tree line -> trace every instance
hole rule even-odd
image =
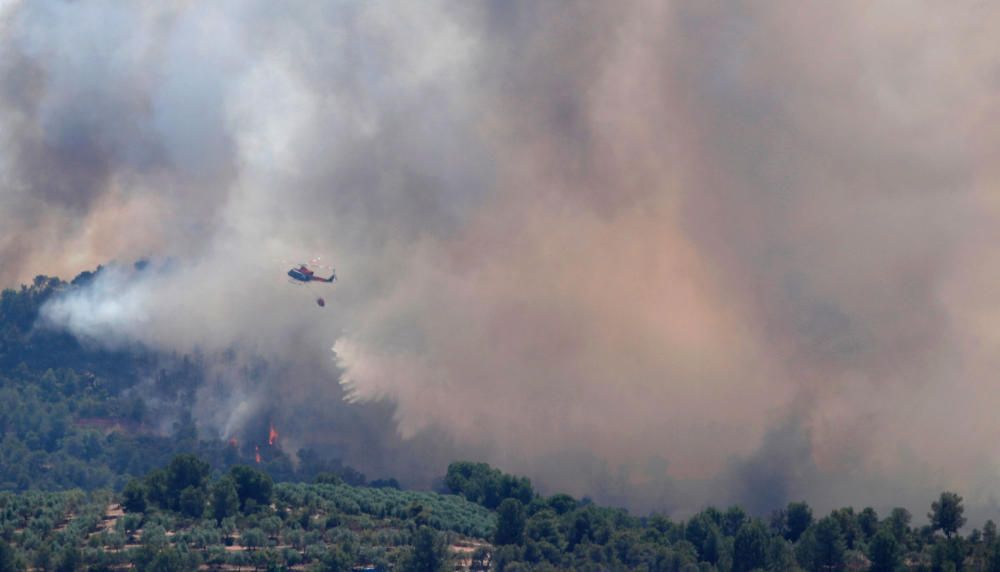
[[[65,332],[45,328],[38,324],[39,309],[49,298],[92,279],[93,273],[84,273],[69,283],[39,275],[31,285],[0,291],[0,490],[121,489],[127,482],[169,462],[174,455],[188,452],[208,461],[214,468],[223,469],[239,464],[255,464],[280,481],[309,481],[322,473],[335,473],[351,484],[365,483],[366,476],[334,459],[327,458],[308,448],[297,452],[298,465],[282,449],[265,447],[258,466],[253,442],[236,444],[211,436],[199,435],[189,410],[195,393],[204,382],[204,357],[197,355],[176,355],[153,352],[139,346],[110,350],[84,345]],[[162,431],[162,418],[174,418],[171,429]]]
[[[887,571],[910,570],[942,571],[953,570],[977,570],[1000,571],[1000,540],[993,520],[963,538],[960,533],[966,522],[962,497],[953,492],[944,492],[930,504],[927,525],[914,526],[911,513],[904,508],[896,508],[882,518],[871,506],[858,511],[848,506],[818,518],[806,502],[792,502],[765,518],[753,517],[736,505],[722,510],[709,506],[687,520],[673,521],[668,515],[632,516],[625,510],[599,506],[561,494],[545,497],[534,492],[528,480],[511,476],[481,463],[460,462],[450,465],[445,481],[451,491],[495,510],[498,525],[491,539],[495,547],[491,560],[497,571],[560,570],[734,571],[857,570]]]
[[[908,510],[898,507],[882,517],[873,509],[841,508],[819,517],[806,502],[793,502],[765,518],[753,517],[738,505],[721,510],[710,506],[687,519],[675,520],[663,514],[640,516],[564,494],[540,495],[524,477],[511,476],[482,463],[457,462],[449,466],[445,479],[449,494],[347,484],[334,475],[320,475],[314,483],[277,483],[255,467],[238,465],[221,472],[195,456],[183,454],[141,478],[132,479],[120,493],[94,491],[0,493],[0,571],[33,569],[68,571],[87,569],[187,570],[238,567],[279,570],[302,567],[318,570],[348,570],[364,566],[381,570],[441,572],[462,564],[466,569],[504,572],[585,570],[664,571],[927,570],[1000,570],[1000,541],[993,521],[962,536],[966,521],[962,496],[945,491],[929,505],[928,524],[916,526]]]

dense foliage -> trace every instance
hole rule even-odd
[[[444,484],[453,492],[463,495],[469,500],[490,508],[497,508],[505,499],[515,499],[523,503],[530,502],[535,494],[528,479],[505,474],[484,463],[458,462],[451,464],[448,468]]]
[[[447,545],[476,546],[475,538],[492,535],[493,518],[488,510],[455,496],[346,485],[287,483],[274,485],[267,475],[251,467],[238,466],[214,478],[204,471],[208,465],[193,456],[180,455],[163,468],[157,469],[119,495],[103,492],[85,493],[81,491],[0,493],[0,555],[15,569],[33,568],[63,570],[135,567],[140,570],[192,570],[201,567],[252,566],[258,568],[281,569],[305,564],[318,569],[347,569],[359,563],[382,569],[393,567],[423,571],[428,561],[436,570],[452,561]],[[218,513],[212,489],[243,479],[237,498]],[[121,510],[129,494],[134,507],[142,510]]]
[[[710,507],[680,522],[658,513],[644,518],[562,495],[534,496],[527,504],[508,496],[493,510],[457,495],[324,483],[275,483],[254,467],[236,466],[222,474],[194,456],[180,454],[165,466],[131,482],[121,493],[72,491],[0,493],[0,570],[35,569],[69,570],[90,569],[185,570],[252,566],[257,569],[285,569],[304,566],[316,570],[347,570],[357,567],[422,571],[460,569],[508,571],[531,570],[749,571],[754,570],[1000,570],[1000,540],[993,522],[963,538],[959,532],[964,516],[961,496],[946,492],[931,504],[928,526],[913,527],[908,511],[897,508],[882,518],[873,510],[839,509],[816,519],[807,503],[791,503],[766,519],[752,518],[736,505],[723,511]]]
[[[83,344],[71,336],[38,323],[39,309],[48,298],[92,279],[93,273],[84,273],[68,284],[57,279],[39,276],[32,285],[0,292],[0,488],[7,490],[120,489],[132,478],[166,464],[177,453],[192,453],[208,461],[213,469],[224,469],[234,465],[256,463],[253,443],[240,445],[198,434],[189,412],[194,393],[203,382],[203,357],[164,355],[133,346],[112,351]],[[264,447],[260,467],[279,480],[311,480],[321,472],[333,473],[350,483],[364,483],[364,476],[334,460],[324,459],[310,450],[298,451],[299,464],[295,467],[280,449]]]
[[[995,524],[989,521],[982,531],[975,530],[965,539],[956,533],[963,519],[962,498],[948,491],[932,504],[929,526],[912,527],[910,513],[898,507],[883,519],[870,507],[856,513],[852,508],[838,509],[816,521],[806,502],[790,503],[785,509],[774,512],[768,519],[753,518],[737,505],[723,511],[710,507],[684,521],[675,521],[662,514],[639,518],[624,511],[578,502],[570,506],[564,494],[548,498],[536,497],[526,505],[509,497],[498,505],[492,565],[497,570],[640,570],[644,571],[859,570],[1000,570],[1000,545]]]

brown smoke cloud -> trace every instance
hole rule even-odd
[[[148,279],[111,272],[88,291],[49,307],[48,318],[86,337],[138,341],[167,349],[257,353],[289,368],[280,381],[252,382],[223,367],[195,408],[204,427],[226,435],[263,404],[288,412],[314,407],[281,433],[284,442],[333,440],[351,463],[430,477],[453,455],[470,455],[534,477],[546,490],[562,489],[644,509],[693,510],[708,502],[744,501],[759,511],[802,497],[824,509],[843,504],[907,505],[917,513],[942,486],[959,489],[980,516],[995,513],[997,459],[991,449],[1000,428],[991,410],[1000,310],[991,287],[999,275],[995,149],[1000,43],[986,25],[998,16],[987,4],[900,6],[864,3],[631,3],[619,6],[498,1],[474,7],[442,3],[274,7],[267,3],[157,6],[37,3],[2,7],[0,55],[0,277],[7,282],[145,255],[172,260]],[[282,281],[277,259],[318,255],[334,261],[342,278],[323,311]]]

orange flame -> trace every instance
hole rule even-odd
[[[273,446],[276,442],[279,436],[279,434],[271,423],[269,431],[268,445]]]
[[[261,464],[261,456],[259,450],[259,446],[255,446],[255,460],[257,464]]]
[[[229,445],[230,446],[235,448],[238,447],[238,442],[237,438],[233,437],[234,438],[229,439],[228,443]]]

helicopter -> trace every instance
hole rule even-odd
[[[287,271],[287,275],[291,278],[291,283],[296,284],[303,284],[310,285],[314,282],[329,283],[336,281],[337,277],[334,269],[328,266],[318,265],[320,258],[316,258],[306,263],[301,263]],[[324,269],[329,270],[330,275],[327,279],[316,273],[320,269]],[[317,297],[316,302],[320,307],[325,307],[325,301],[323,297]]]
[[[330,283],[336,280],[336,275],[334,271],[329,278],[325,278],[316,275],[315,271],[311,269],[305,263],[298,266],[300,267],[290,269],[287,273],[294,280],[302,282],[310,282],[314,281]]]

